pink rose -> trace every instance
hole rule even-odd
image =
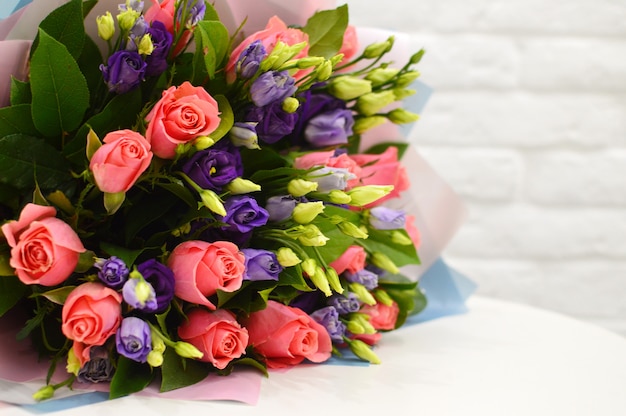
[[[65,222],[55,217],[57,210],[53,207],[46,207],[30,203],[23,208],[18,221],[10,221],[2,226],[2,231],[11,249],[10,265],[15,269],[17,276],[24,285],[37,284],[45,286],[54,286],[63,282],[71,275],[78,263],[80,254],[86,251],[80,239],[72,228]]]
[[[152,4],[144,14],[144,18],[147,23],[151,23],[154,21],[158,21],[164,24],[167,31],[173,34],[174,32],[174,16],[176,0],[164,0],[160,3],[156,0],[150,0]]]
[[[356,28],[352,25],[348,25],[344,34],[343,41],[342,45],[338,53],[345,55],[339,65],[346,64],[355,55],[359,48],[359,45]]]
[[[154,154],[163,159],[174,159],[177,145],[187,143],[199,137],[208,135],[218,128],[220,121],[218,103],[203,87],[194,87],[190,82],[186,81],[178,87],[173,86],[163,92],[161,98],[152,109],[146,118],[147,123],[146,138],[151,143]]]
[[[102,192],[113,193],[126,192],[132,187],[139,177],[149,166],[153,155],[150,149],[150,143],[140,134],[131,130],[119,130],[107,134],[103,140],[104,144],[96,150],[90,161],[90,168],[97,186]]]
[[[415,216],[408,214],[405,217],[405,229],[407,233],[411,239],[416,249],[420,248],[421,242],[421,235],[419,230],[416,226],[414,222],[415,222]]]
[[[122,320],[121,309],[122,295],[100,283],[90,282],[76,287],[68,296],[62,310],[62,332],[68,339],[89,345],[102,345],[112,335],[116,332]]]
[[[88,345],[81,342],[74,341],[72,347],[75,356],[78,360],[81,368],[91,359],[91,345]]]
[[[297,365],[305,359],[317,363],[325,361],[330,358],[332,349],[330,336],[324,327],[316,322],[300,309],[287,306],[275,301],[269,301],[265,309],[253,313],[242,323],[249,331],[250,345],[254,347],[255,351],[265,357],[268,368],[283,368]]]
[[[247,329],[241,327],[232,312],[221,309],[211,312],[198,307],[187,314],[187,321],[178,328],[178,334],[181,339],[192,344],[204,354],[200,361],[208,362],[219,369],[224,369],[231,361],[244,355],[249,338]]]
[[[399,305],[394,301],[390,307],[381,303],[377,303],[374,305],[363,305],[359,312],[366,314],[370,317],[369,322],[376,330],[390,330],[394,329],[399,313]]]
[[[339,258],[330,263],[330,266],[339,274],[347,271],[351,273],[355,273],[365,268],[366,254],[364,249],[360,246],[353,245],[348,248]]]
[[[308,35],[300,30],[293,28],[289,28],[278,16],[273,16],[269,20],[265,29],[257,32],[249,36],[233,50],[226,68],[227,78],[228,82],[233,82],[235,78],[235,69],[236,63],[243,51],[252,43],[260,39],[268,55],[279,41],[291,46],[303,42],[308,42]],[[295,58],[295,59],[307,56],[308,52],[308,45]],[[294,76],[297,80],[306,73],[311,71],[298,71]]]
[[[389,199],[400,197],[401,192],[409,189],[410,185],[407,173],[405,167],[398,161],[398,150],[395,146],[390,146],[381,154],[363,154],[351,155],[351,158],[362,168],[361,173],[361,185],[393,185],[394,189],[389,194],[367,206],[369,207],[379,205]]]
[[[181,243],[173,249],[168,260],[168,265],[175,275],[175,295],[184,300],[206,306],[213,311],[217,307],[207,298],[216,294],[218,289],[229,293],[235,291],[241,287],[245,268],[245,258],[236,245],[230,242],[220,241],[212,243],[194,240]]]

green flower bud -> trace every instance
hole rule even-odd
[[[409,71],[399,76],[396,82],[395,87],[398,88],[404,88],[410,85],[421,75],[419,71]]]
[[[109,215],[113,215],[120,208],[123,203],[125,199],[125,192],[120,192],[118,193],[103,193],[103,199],[104,205],[106,210]]]
[[[140,15],[140,13],[132,9],[128,8],[124,11],[120,12],[117,16],[117,20],[121,30],[125,32],[129,31],[135,24]]]
[[[318,227],[312,224],[309,224],[302,227],[302,231],[297,238],[299,242],[306,246],[318,247],[319,246],[324,246],[329,239],[320,231]]]
[[[162,353],[165,351],[166,347],[164,340],[158,332],[151,329],[151,345],[152,351],[160,353]]]
[[[214,139],[208,136],[203,136],[196,138],[193,143],[193,146],[199,151],[204,150],[213,146],[216,142]]]
[[[297,204],[293,210],[292,215],[293,220],[300,224],[307,224],[314,220],[317,216],[324,211],[324,204],[320,200],[315,202],[311,202],[301,203]]]
[[[249,193],[259,191],[261,190],[261,186],[249,180],[238,177],[236,178],[227,185],[226,188],[230,193],[236,195]]]
[[[423,49],[422,49],[411,56],[410,61],[409,61],[411,65],[415,65],[415,64],[419,63],[423,56],[425,52]]]
[[[285,267],[289,267],[294,266],[301,263],[302,261],[295,253],[293,250],[287,247],[282,247],[277,250],[276,256],[278,261],[281,266]]]
[[[399,70],[394,68],[376,68],[368,73],[364,78],[372,82],[373,87],[375,87],[383,85],[394,78],[399,72]]]
[[[154,46],[150,34],[145,34],[147,35],[142,36],[138,46],[138,53],[141,55],[151,55],[154,50]]]
[[[359,323],[363,328],[365,334],[372,334],[376,333],[376,330],[369,321],[369,316],[362,313],[355,313],[351,315],[351,320],[353,320]]]
[[[388,113],[387,116],[389,120],[396,124],[403,124],[415,122],[419,119],[419,115],[415,113],[405,110],[402,108],[397,108]]]
[[[179,237],[187,234],[192,231],[191,230],[191,225],[190,223],[186,223],[181,226],[177,228],[172,230],[171,234],[174,236]]]
[[[399,88],[395,88],[393,89],[394,95],[395,95],[397,100],[400,101],[411,96],[415,95],[417,92],[416,90],[412,89]]]
[[[393,300],[388,294],[386,291],[377,289],[373,292],[374,296],[377,301],[378,302],[387,306],[392,306],[393,302]]]
[[[300,103],[296,98],[292,97],[287,97],[282,103],[282,109],[287,113],[295,113],[300,105]]]
[[[359,97],[372,91],[372,86],[370,81],[355,76],[345,75],[346,76],[341,76],[331,81],[329,85],[329,93],[337,98],[346,101],[350,101]]]
[[[328,60],[326,60],[316,68],[316,79],[319,81],[325,81],[331,77],[333,70],[333,66],[334,66],[332,62]]]
[[[42,401],[50,398],[54,396],[55,390],[55,388],[51,385],[46,385],[40,389],[32,395],[33,399],[37,401]]]
[[[202,190],[199,192],[203,205],[213,212],[217,214],[222,216],[226,216],[226,211],[224,206],[221,200],[218,195],[214,192],[210,190]]]
[[[390,193],[394,188],[392,185],[366,185],[352,188],[352,189],[346,193],[352,198],[351,205],[357,206],[359,207],[367,205],[376,201],[382,198]]]
[[[181,341],[179,341],[174,344],[174,349],[177,354],[182,357],[187,358],[198,359],[203,357],[203,353],[196,348],[196,347],[189,343]]]
[[[309,277],[314,275],[318,266],[316,260],[312,258],[307,258],[302,262],[301,266],[303,270]]]
[[[346,323],[346,329],[353,334],[358,335],[363,334],[365,333],[365,329],[361,324],[359,321],[353,320],[351,320]]]
[[[326,273],[327,279],[332,289],[336,292],[341,294],[344,290],[342,286],[338,275],[335,269],[331,267],[326,268]]]
[[[387,118],[383,116],[371,116],[369,117],[361,117],[356,119],[353,128],[353,132],[356,134],[361,134],[369,130],[387,122]]]
[[[387,40],[382,42],[378,42],[368,45],[365,49],[363,53],[363,57],[367,59],[373,59],[377,58],[390,51],[393,47],[395,39],[392,35]]]
[[[76,355],[72,347],[68,352],[67,357],[66,371],[71,374],[77,376],[79,371],[81,367],[80,361]]]
[[[385,91],[368,93],[358,98],[356,106],[356,110],[361,114],[367,116],[371,116],[377,113],[384,108],[397,100],[392,90],[386,90]]]
[[[342,233],[351,237],[359,239],[368,239],[368,234],[366,231],[352,223],[347,221],[344,221],[337,224],[338,227]]]
[[[348,204],[352,201],[351,200],[350,196],[343,191],[337,190],[331,190],[328,195],[331,202],[335,204]]]
[[[316,67],[323,64],[326,60],[322,57],[312,56],[308,56],[297,60],[296,65],[298,69],[304,69],[312,67]]]
[[[108,10],[105,14],[96,18],[98,36],[105,41],[110,40],[113,36],[115,32],[115,25],[114,20],[110,12]]]
[[[393,274],[399,273],[399,269],[395,264],[388,256],[381,252],[373,252],[371,255],[370,260],[372,264],[385,270]]]
[[[317,190],[318,184],[317,182],[308,181],[303,179],[292,179],[288,184],[287,189],[288,193],[295,197],[300,197]]]
[[[397,230],[394,230],[390,232],[391,240],[394,244],[405,246],[413,245],[414,243],[413,242],[407,234],[401,231]]]
[[[332,294],[328,280],[322,268],[318,266],[315,271],[314,275],[309,275],[309,277],[315,286],[327,296],[331,296]]]
[[[153,350],[149,352],[147,356],[147,360],[148,364],[152,367],[158,367],[162,366],[164,359],[163,354],[164,353]]]
[[[350,290],[358,297],[360,301],[368,305],[372,306],[376,304],[376,301],[373,295],[369,292],[365,286],[359,283],[350,283],[349,286]]]
[[[381,362],[379,358],[366,343],[360,340],[352,340],[348,343],[351,350],[355,355],[364,360],[368,361],[373,364],[380,364]]]

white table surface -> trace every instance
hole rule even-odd
[[[232,402],[197,402],[135,397],[128,397],[52,413],[65,416],[156,415],[273,415],[365,415],[400,414],[437,416],[441,415],[526,416],[626,415],[626,339],[607,330],[554,313],[522,305],[475,296],[467,301],[471,312],[409,326],[385,335],[377,351],[383,363],[377,366],[352,366],[320,365],[295,368],[285,373],[273,373],[263,381],[259,403],[255,406]],[[1,416],[33,415],[28,411],[19,407],[1,406]]]

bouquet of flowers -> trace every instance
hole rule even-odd
[[[314,12],[302,26],[288,26],[276,15],[260,30],[244,35],[245,23],[232,32],[224,25],[215,7],[202,0],[128,1],[92,20],[85,19],[98,0],[69,0],[42,19],[28,55],[28,78],[10,80],[10,105],[0,109],[0,316],[23,320],[17,339],[30,341],[41,357],[50,362],[47,384],[35,393],[36,400],[51,398],[57,389],[88,383],[107,383],[111,399],[137,392],[156,382],[163,393],[198,383],[210,374],[227,375],[244,365],[266,374],[268,369],[286,368],[305,362],[320,363],[349,352],[369,363],[380,363],[372,348],[386,331],[395,330],[427,303],[415,279],[403,275],[400,268],[419,264],[420,235],[410,214],[388,205],[410,188],[407,171],[401,160],[407,143],[380,143],[363,150],[362,135],[382,124],[414,123],[419,116],[402,107],[402,101],[416,92],[411,89],[423,51],[417,51],[405,63],[386,60],[395,43],[393,36],[361,47],[345,6]],[[89,35],[89,27],[97,27],[97,38]]]

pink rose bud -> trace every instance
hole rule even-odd
[[[366,254],[363,247],[354,245],[350,247],[337,259],[329,264],[339,274],[347,271],[351,273],[355,273],[365,268]]]

